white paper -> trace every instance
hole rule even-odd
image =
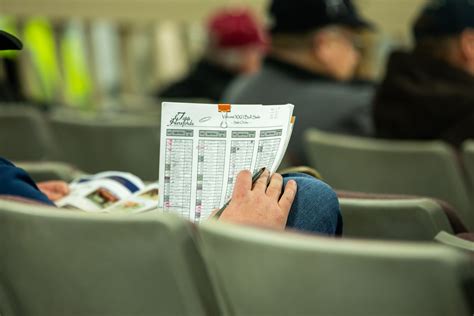
[[[158,208],[159,187],[157,183],[149,185],[142,190],[123,200],[111,206],[104,210],[104,212],[109,213],[132,214],[147,212]]]
[[[214,209],[222,207],[231,197],[236,175],[243,170],[256,171],[265,166],[273,172],[277,169],[286,150],[292,129],[291,119],[294,106],[290,104],[266,106],[258,105],[232,105],[230,112],[219,112],[218,105],[202,104],[170,103],[164,102],[162,108],[160,167],[160,195],[159,204],[165,212],[175,212],[195,223],[207,219]]]

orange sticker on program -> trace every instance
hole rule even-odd
[[[221,112],[231,112],[231,104],[218,104],[218,111]]]

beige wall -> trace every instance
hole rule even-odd
[[[73,16],[77,17],[100,18],[106,17],[126,21],[142,21],[170,19],[184,21],[191,21],[202,18],[215,8],[227,5],[250,5],[260,12],[264,12],[268,0],[145,0],[0,0],[0,13],[5,14],[11,14],[17,16],[23,16],[42,15],[54,18],[67,18]],[[379,25],[380,29],[398,36],[405,36],[408,31],[407,27],[420,5],[427,0],[356,0],[362,12]]]
[[[223,6],[236,4],[243,5],[250,5],[261,12],[267,0],[248,0],[234,1],[230,0],[226,1],[222,0],[0,0],[0,12],[20,16],[43,15],[53,18],[67,18],[73,16],[77,17],[96,18],[108,18],[134,22],[157,20],[167,20],[190,21],[203,18],[208,12],[214,8]]]
[[[415,18],[421,7],[427,0],[357,0],[358,5],[363,15],[367,16],[371,20],[376,24],[379,31],[390,34],[390,35],[400,39],[407,37],[410,33],[410,29],[413,19]]]

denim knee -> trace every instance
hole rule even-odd
[[[340,236],[342,233],[342,218],[337,196],[333,189],[323,182],[311,176],[303,174],[288,174],[283,176],[285,185],[290,180],[295,180],[297,184],[297,193],[291,209],[287,224],[287,228],[319,234],[330,235],[336,235]]]

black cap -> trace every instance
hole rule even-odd
[[[0,30],[0,50],[21,50],[23,46],[20,40],[14,36],[6,32]]]
[[[416,39],[420,39],[426,37],[434,37],[458,34],[465,30],[467,28],[474,28],[474,0],[430,0],[426,7],[425,6],[420,15],[416,20],[413,28],[413,32]]]
[[[347,26],[355,28],[372,28],[371,24],[361,18],[351,0],[273,0],[270,7],[270,14],[273,19],[273,25],[271,29],[271,33],[304,33],[325,26],[334,24]]]

